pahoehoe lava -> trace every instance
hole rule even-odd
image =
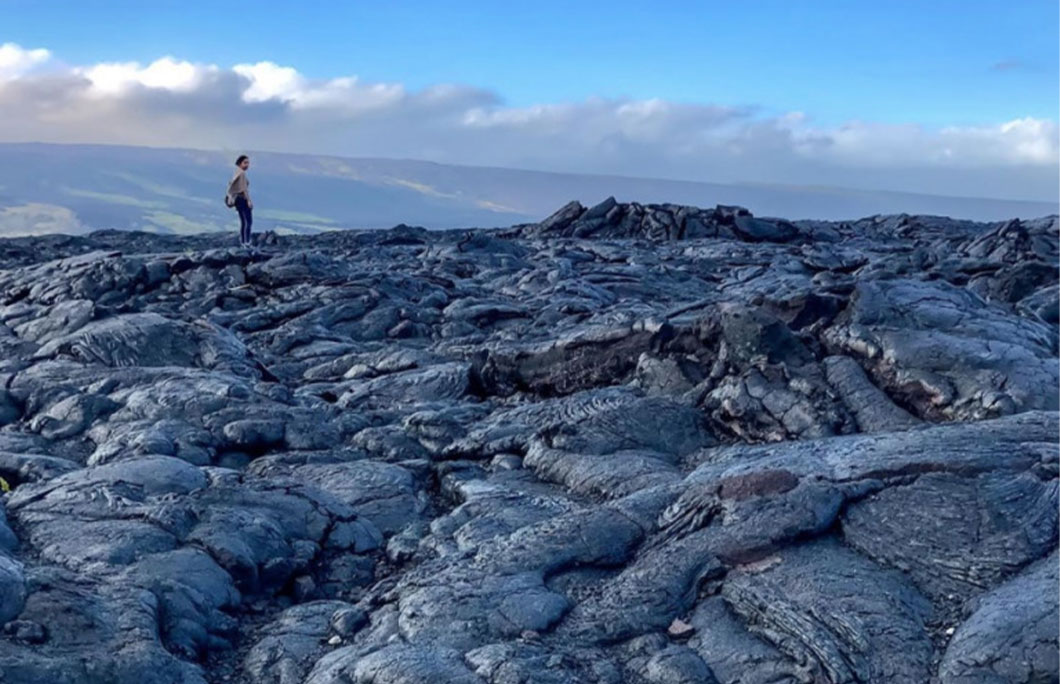
[[[298,237],[263,236],[256,250],[236,249],[234,235],[168,236],[115,232],[0,241],[0,474],[10,489],[0,508],[0,680],[6,684],[272,684],[831,683],[986,684],[1057,681],[1058,217],[987,224],[923,216],[880,216],[842,223],[758,218],[741,209],[607,202],[588,208],[572,202],[544,221],[505,229],[433,232],[409,226]]]

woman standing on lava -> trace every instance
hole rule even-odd
[[[249,194],[249,182],[245,173],[251,164],[248,155],[240,155],[235,162],[237,169],[229,184],[225,203],[236,208],[240,221],[240,245],[245,246],[251,246],[252,211],[253,203]]]

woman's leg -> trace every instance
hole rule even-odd
[[[250,245],[252,241],[251,234],[252,236],[252,224],[253,220],[252,215],[252,208],[248,205],[246,205],[245,212],[245,236],[244,240],[247,245]]]
[[[241,197],[236,199],[236,207],[240,222],[240,243],[244,245],[248,243],[249,225],[249,208],[245,200]]]

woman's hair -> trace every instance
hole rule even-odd
[[[250,158],[246,155],[241,155],[235,160],[235,165],[238,166],[245,160],[249,159]]]

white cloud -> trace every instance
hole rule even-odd
[[[831,143],[823,148],[816,144],[798,146],[800,153],[810,157],[825,158],[838,163],[880,167],[901,166],[914,162],[922,166],[972,168],[991,165],[1004,166],[1032,165],[1055,166],[1060,158],[1060,139],[1056,122],[1028,117],[990,126],[968,127],[947,127],[934,131],[912,124],[898,125],[858,122],[852,122],[831,130],[792,127],[798,138],[817,141],[825,138]]]
[[[232,71],[247,80],[249,84],[242,94],[243,101],[249,103],[259,103],[273,100],[287,104],[294,109],[335,108],[351,110],[361,110],[382,107],[398,102],[405,96],[405,89],[399,84],[362,84],[357,77],[342,77],[315,83],[309,81],[293,68],[284,67],[268,61],[254,64],[240,64],[233,67]]]
[[[18,45],[11,43],[0,44],[0,82],[20,77],[37,66],[46,62],[50,59],[51,55],[47,49],[37,49],[27,50]]]
[[[218,67],[211,65],[198,65],[185,61],[179,61],[169,56],[158,59],[145,67],[136,62],[118,63],[102,63],[83,68],[74,68],[73,73],[83,76],[91,83],[89,94],[98,97],[122,96],[131,88],[140,87],[182,93],[189,93],[203,86],[209,77],[218,73]]]
[[[506,106],[497,93],[461,84],[440,84],[414,91],[398,83],[371,83],[354,76],[329,79],[310,79],[295,68],[266,61],[229,67],[192,63],[168,56],[146,65],[130,62],[38,69],[52,58],[47,50],[0,45],[0,134],[10,141],[99,142],[184,147],[220,147],[345,155],[417,158],[448,162],[702,180],[828,184],[968,195],[1055,198],[1060,147],[1057,121],[1027,118],[980,126],[929,127],[856,121],[833,127],[819,127],[802,111],[766,116],[751,107],[592,97],[576,102],[543,103],[521,107]]]
[[[1008,144],[1008,149],[1014,153],[1017,159],[1034,163],[1049,164],[1056,165],[1058,153],[1057,122],[1027,117],[1003,123],[1000,127],[1000,134],[1005,137]]]
[[[288,102],[296,98],[299,93],[305,89],[305,79],[294,69],[290,67],[283,67],[268,61],[255,64],[240,64],[233,67],[233,71],[247,80],[250,84],[242,94],[243,101],[251,103],[260,102],[274,99],[283,102]]]

